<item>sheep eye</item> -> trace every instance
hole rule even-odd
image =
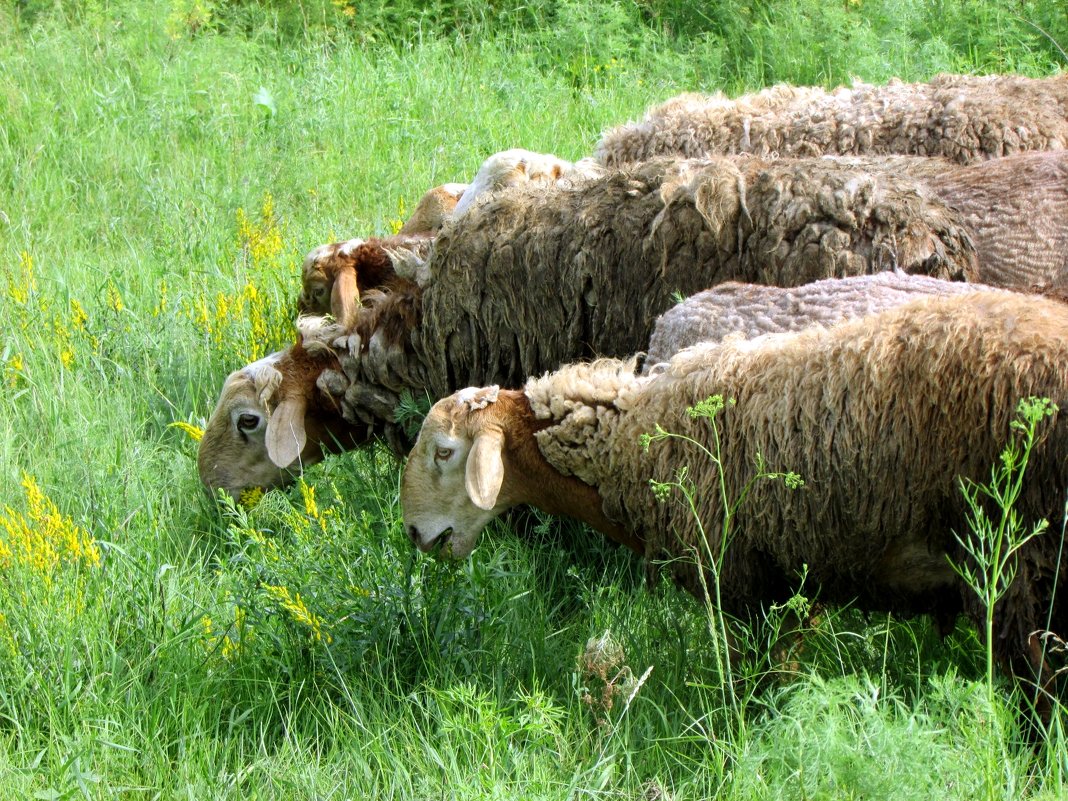
[[[249,432],[254,430],[259,427],[260,419],[258,415],[247,413],[242,413],[237,420],[237,426],[240,431]]]
[[[438,461],[444,461],[450,458],[454,452],[453,449],[445,447],[438,447],[435,451],[435,459]]]

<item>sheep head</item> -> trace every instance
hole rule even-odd
[[[298,344],[237,370],[227,377],[218,403],[207,424],[198,453],[198,471],[205,488],[212,493],[221,488],[237,501],[244,490],[277,487],[289,482],[303,467],[317,462],[334,449],[353,446],[366,437],[365,427],[347,424],[325,386],[336,365],[321,357],[313,357]]]
[[[425,259],[434,239],[427,234],[418,234],[365,240],[353,239],[345,242],[322,245],[312,250],[305,259],[302,269],[302,291],[298,300],[298,311],[305,315],[331,314],[343,329],[351,326],[361,304],[361,296],[370,290],[389,288],[400,280],[397,267],[404,273],[414,274]]]
[[[402,479],[401,498],[405,526],[414,544],[424,553],[439,547],[442,555],[458,559],[467,557],[475,547],[480,532],[494,517],[521,500],[506,480],[508,459],[506,452],[507,432],[515,427],[515,417],[520,399],[529,416],[529,408],[520,392],[500,391],[497,386],[462,390],[436,403],[428,414],[405,468]]]
[[[467,185],[455,183],[449,183],[432,188],[425,193],[416,206],[411,215],[400,229],[398,234],[427,234],[436,233],[451,216]]]

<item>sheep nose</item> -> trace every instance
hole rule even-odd
[[[414,546],[419,546],[420,540],[419,532],[416,526],[410,524],[407,528],[407,532],[409,537]]]

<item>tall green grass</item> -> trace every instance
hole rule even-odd
[[[0,798],[558,798],[971,797],[985,781],[991,740],[1007,755],[995,783],[1005,798],[1061,796],[1068,750],[1057,718],[1047,745],[1024,746],[1004,685],[992,704],[983,689],[983,650],[968,626],[941,641],[925,621],[901,622],[830,609],[813,622],[802,650],[769,672],[766,650],[753,641],[744,733],[723,706],[712,638],[701,606],[667,585],[647,586],[643,565],[578,526],[528,515],[492,529],[471,561],[456,566],[416,557],[400,528],[396,464],[380,450],[343,454],[310,471],[303,486],[267,496],[256,508],[218,511],[203,498],[195,475],[195,444],[174,422],[202,424],[228,371],[287,341],[302,254],[320,242],[386,232],[430,185],[469,178],[487,153],[517,145],[574,159],[589,154],[601,131],[682,90],[747,90],[775,81],[922,79],[939,70],[1051,72],[1065,60],[1053,41],[1066,41],[1063,8],[1058,4],[871,0],[833,4],[785,0],[704,6],[679,2],[478,4],[451,2],[359,5],[331,3],[26,1],[0,7],[0,337],[0,521],[0,542],[23,547],[0,560]],[[74,529],[95,540],[99,562],[75,548]]]

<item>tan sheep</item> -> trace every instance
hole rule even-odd
[[[211,494],[221,488],[236,500],[245,489],[276,487],[288,482],[292,474],[320,460],[329,452],[354,447],[368,438],[367,427],[344,420],[335,398],[339,388],[331,388],[331,381],[339,380],[337,360],[324,350],[311,354],[298,343],[290,348],[270,355],[230,374],[225,381],[218,403],[208,421],[198,450],[198,471],[203,484]]]
[[[906,84],[896,80],[879,86],[859,82],[830,91],[819,88],[779,85],[732,100],[722,95],[683,94],[651,110],[643,121],[623,125],[605,133],[596,149],[595,158],[609,168],[665,155],[693,157],[749,153],[761,156],[810,156],[824,154],[908,154],[945,157],[962,164],[1027,151],[1064,149],[1068,144],[1068,75],[1060,74],[1038,80],[1014,75],[975,76],[942,74],[925,83]]]
[[[468,186],[466,184],[448,183],[433,188],[424,194],[407,220],[397,232],[401,235],[430,234],[437,233],[447,220],[451,218],[457,204]]]
[[[983,481],[1010,436],[1018,400],[1035,395],[1068,404],[1068,307],[1057,301],[1003,291],[927,298],[839,325],[696,346],[677,355],[655,376],[635,376],[632,362],[610,360],[574,365],[529,381],[523,391],[469,388],[439,402],[432,408],[404,471],[400,498],[408,534],[420,549],[460,558],[470,553],[485,522],[514,504],[529,503],[576,517],[657,560],[666,559],[679,583],[699,596],[708,555],[720,553],[724,497],[736,499],[762,462],[768,469],[799,472],[805,487],[793,490],[777,479],[756,482],[732,519],[731,539],[719,568],[724,611],[743,616],[790,597],[803,570],[822,601],[906,614],[929,613],[946,622],[962,611],[977,622],[983,614],[974,594],[949,566],[965,557],[952,532],[967,534],[967,516],[957,479]],[[1042,663],[1038,634],[1048,626],[1063,637],[1068,631],[1064,589],[1068,564],[1057,560],[1068,478],[1068,420],[1061,414],[1046,422],[1031,458],[1017,510],[1023,521],[1050,520],[1050,531],[1030,541],[1019,555],[1018,575],[997,611],[994,650],[1020,676],[1032,676]],[[694,489],[695,511],[676,500],[656,502],[649,481],[674,481],[683,467]],[[723,474],[696,448],[679,440],[654,441],[644,452],[639,439],[659,425],[719,453]],[[716,442],[709,422],[686,412],[712,395],[735,400],[718,413]]]

